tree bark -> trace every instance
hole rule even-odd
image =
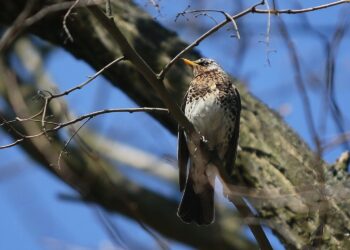
[[[258,212],[260,219],[258,223],[268,224],[287,248],[295,248],[312,247],[318,235],[316,232],[320,224],[320,214],[327,213],[322,241],[322,248],[349,248],[350,223],[348,210],[350,203],[346,198],[349,193],[349,177],[344,168],[326,166],[283,121],[279,116],[250,94],[240,85],[242,99],[241,132],[239,143],[242,149],[238,154],[234,176],[238,185],[229,189],[246,197]],[[63,12],[51,14],[47,18],[31,27],[29,31],[46,40],[63,47],[78,58],[85,61],[98,70],[121,54],[116,42],[95,19],[86,8],[78,8],[74,19],[69,18],[67,24],[75,42],[65,42],[62,26]],[[127,38],[150,66],[157,72],[173,57],[187,45],[174,33],[158,24],[149,16],[138,8],[130,1],[113,1],[113,11],[115,19]],[[128,63],[117,65],[105,72],[105,76],[117,87],[121,89],[141,106],[163,107],[164,106],[143,78]],[[186,71],[182,65],[176,63],[166,76],[166,87],[179,104],[191,78],[190,72]],[[14,0],[4,2],[0,12],[0,24],[9,26],[23,9],[25,0]],[[97,187],[91,187],[91,191],[95,192],[93,200],[108,204],[118,198],[105,195],[111,192],[108,185],[102,184]],[[158,120],[174,134],[178,125],[171,117],[155,115]],[[196,51],[192,51],[186,56],[196,58],[200,56]],[[37,1],[37,9],[43,8],[43,1]],[[326,177],[325,183],[318,183],[322,174]],[[183,228],[192,232],[193,227],[185,225]],[[92,175],[97,179],[99,173],[93,170]],[[86,163],[84,171],[89,171],[90,166]],[[319,174],[319,168],[325,172]],[[49,163],[42,161],[44,165]],[[321,209],[326,205],[326,209]]]

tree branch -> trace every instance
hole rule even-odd
[[[267,13],[279,15],[280,14],[297,14],[310,12],[324,9],[332,7],[343,4],[347,4],[350,3],[350,1],[348,0],[339,0],[341,1],[337,1],[326,4],[321,5],[308,8],[298,9],[284,9],[280,10],[272,9],[265,10],[261,9],[254,9],[253,13],[264,14],[269,14]]]
[[[146,107],[142,108],[132,108],[112,109],[108,109],[92,112],[81,116],[75,119],[65,122],[60,123],[56,123],[39,120],[34,120],[34,122],[43,122],[46,124],[53,124],[57,126],[49,129],[46,129],[40,132],[35,134],[27,135],[19,134],[20,138],[14,142],[6,145],[0,146],[0,149],[8,148],[16,145],[28,139],[32,139],[44,135],[48,133],[56,132],[61,129],[68,126],[79,122],[87,119],[91,119],[104,114],[111,113],[116,113],[125,112],[129,113],[140,112],[147,112],[151,113],[154,112],[161,113],[165,113],[169,114],[167,109],[161,108],[151,108]],[[33,121],[33,118],[22,118],[16,117],[15,120],[8,121],[3,118],[3,115],[0,115],[2,122],[0,125],[0,127],[4,126],[5,127],[11,123],[21,121],[19,122],[26,121]],[[12,126],[8,128],[13,130]]]

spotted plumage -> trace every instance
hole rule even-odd
[[[237,89],[232,82],[230,78],[214,60],[203,58],[196,61],[190,61],[184,58],[184,62],[192,67],[194,77],[187,92],[182,108],[186,116],[192,123],[198,133],[202,136],[202,140],[206,142],[210,150],[215,150],[227,171],[230,173],[235,162],[239,130],[239,123],[241,106],[240,97]],[[207,166],[198,166],[194,164],[189,153],[186,136],[183,130],[179,128],[178,149],[179,173],[180,190],[184,192],[182,200],[179,207],[178,214],[183,221],[189,223],[193,221],[200,225],[213,223],[214,219],[214,190],[213,186],[215,177]],[[189,160],[190,163],[189,170],[187,169]]]

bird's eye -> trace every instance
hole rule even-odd
[[[209,64],[209,62],[207,61],[203,61],[199,63],[201,66],[208,66]]]

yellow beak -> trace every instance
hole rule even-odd
[[[181,58],[185,64],[186,64],[192,67],[199,65],[194,62],[190,60],[183,58]]]

